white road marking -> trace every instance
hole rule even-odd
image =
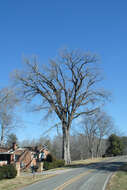
[[[105,190],[108,182],[112,174],[111,172],[110,176],[109,174],[105,182],[102,190]]]

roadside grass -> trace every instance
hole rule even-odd
[[[95,158],[91,159],[81,160],[72,161],[72,163],[71,164],[66,166],[66,167],[71,168],[75,167],[73,168],[77,167],[81,167],[92,163],[95,163],[107,160],[108,159],[110,158],[107,157],[105,158]]]
[[[114,174],[111,178],[108,185],[107,186],[106,190],[127,190],[127,162],[124,166],[120,167],[119,171],[114,173]]]
[[[80,164],[87,164],[91,163],[98,162],[108,159],[108,157],[106,158],[99,158],[87,159],[83,160],[71,161],[73,162],[70,164],[74,165],[73,164],[75,165]]]
[[[20,176],[13,179],[8,179],[0,180],[0,190],[17,190],[23,187],[34,183],[45,179],[48,178],[55,176],[57,174],[50,174],[46,175],[35,175],[34,177],[32,176]]]

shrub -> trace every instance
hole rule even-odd
[[[65,161],[63,160],[57,160],[55,161],[58,168],[59,167],[65,166]]]
[[[48,162],[53,162],[54,159],[52,155],[50,154],[48,154],[45,161]]]
[[[15,178],[17,174],[16,167],[15,169],[14,165],[3,165],[5,166],[0,166],[0,180],[3,179],[8,179]]]
[[[124,149],[123,143],[120,137],[115,135],[116,134],[112,134],[108,139],[109,146],[108,147],[106,151],[106,154],[109,156],[116,156],[124,154],[123,153],[123,147]]]
[[[46,169],[47,170],[55,168],[61,167],[65,165],[65,161],[63,160],[53,160],[53,162],[50,162],[44,161],[44,167],[43,165],[44,169]]]

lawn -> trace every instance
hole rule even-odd
[[[119,171],[114,174],[113,175],[111,178],[106,190],[127,190],[127,164],[125,165],[119,169]]]
[[[96,158],[83,160],[72,161],[71,165],[84,164],[86,164],[98,162],[108,159],[108,157],[106,158]]]

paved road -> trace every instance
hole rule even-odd
[[[31,185],[21,189],[22,190],[105,190],[106,185],[110,177],[114,171],[115,171],[122,165],[126,162],[127,162],[127,157],[119,157],[115,158],[111,158],[111,159],[107,161],[89,165],[73,169],[65,172],[53,177]]]

